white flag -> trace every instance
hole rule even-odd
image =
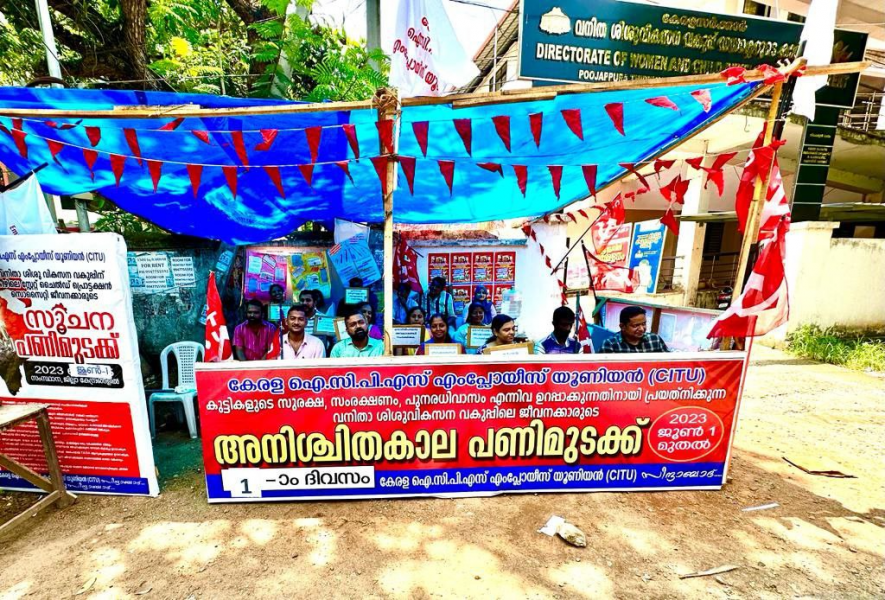
[[[812,0],[800,39],[806,43],[803,55],[807,61],[807,66],[821,66],[830,65],[834,43],[834,33],[838,4],[838,0]],[[796,80],[793,96],[793,113],[807,117],[809,121],[813,121],[815,114],[815,92],[827,84],[827,75],[808,77],[801,77]]]
[[[465,52],[457,38],[444,8],[440,0],[399,0],[391,53],[390,84],[398,88],[402,97],[427,96],[440,96],[452,89],[466,84],[479,74],[479,70]]]
[[[49,234],[57,233],[52,217],[45,200],[36,175],[32,174],[25,180],[6,192],[0,193],[0,235]]]

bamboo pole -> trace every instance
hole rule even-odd
[[[386,356],[392,355],[391,337],[393,329],[393,302],[394,298],[393,281],[393,214],[394,206],[393,201],[396,184],[396,164],[395,155],[398,148],[398,119],[401,107],[398,92],[395,88],[381,88],[376,93],[374,100],[377,107],[379,122],[385,120],[393,120],[393,152],[389,151],[379,139],[380,154],[388,157],[386,169],[386,192],[383,199],[384,218],[383,245],[384,328],[383,338],[384,342],[384,352]]]
[[[43,118],[125,118],[216,117],[279,114],[290,114],[335,111],[368,110],[376,106],[373,100],[345,102],[311,103],[219,108],[202,108],[191,105],[167,106],[129,106],[98,110],[66,109],[0,108],[0,116]],[[436,97],[420,97],[403,99],[401,106],[418,106],[440,104],[450,104],[455,108],[504,103],[550,99],[559,95],[634,89],[648,89],[684,85],[698,85],[724,83],[720,74],[707,74],[702,75],[582,84],[573,84],[487,93],[477,92]],[[835,75],[859,72],[871,66],[868,60],[807,68],[806,75]],[[765,76],[757,70],[748,70],[744,76],[747,81],[759,81]]]

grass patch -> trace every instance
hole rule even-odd
[[[787,338],[788,350],[793,354],[818,361],[841,366],[856,370],[871,371],[885,371],[885,342],[864,337],[853,337],[841,334],[831,329],[822,329],[816,326],[805,325],[794,332]]]

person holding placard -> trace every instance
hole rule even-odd
[[[485,325],[485,311],[483,305],[477,302],[472,302],[467,309],[467,318],[464,324],[457,330],[453,336],[454,341],[466,347],[468,346],[467,338],[470,326],[481,327]]]
[[[429,333],[426,327],[423,309],[419,306],[414,306],[409,310],[403,323],[397,325],[402,325],[421,326],[423,331],[422,340],[429,340]],[[394,355],[401,356],[415,356],[419,346],[409,347],[402,346],[394,348]]]
[[[340,341],[333,347],[330,354],[330,358],[359,358],[379,356],[384,356],[384,345],[382,341],[370,338],[368,332],[368,326],[362,312],[358,310],[354,310],[344,318],[347,330],[348,338]]]
[[[437,313],[432,315],[429,322],[430,335],[430,339],[419,346],[417,353],[419,355],[428,355],[427,346],[433,344],[454,344],[460,347],[458,353],[463,353],[463,345],[459,344],[453,340],[449,332],[448,324],[446,318],[441,314]]]
[[[288,309],[286,322],[288,332],[281,347],[281,360],[289,360],[319,358],[326,358],[326,353],[323,342],[318,338],[305,332],[305,327],[307,322],[306,309],[303,305],[296,304]]]
[[[483,354],[486,349],[494,348],[513,344],[516,334],[516,325],[514,319],[507,315],[503,314],[498,314],[493,318],[491,323],[492,335],[487,339],[486,343],[477,350],[476,354]]]

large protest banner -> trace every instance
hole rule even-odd
[[[455,357],[444,359],[385,359],[302,361],[296,366],[269,362],[231,365],[219,363],[198,365],[197,376],[209,502],[303,499],[338,499],[435,495],[484,495],[505,492],[696,489],[717,489],[724,483],[745,365],[745,354],[723,353],[629,357],[593,356],[591,361],[564,356],[524,356],[518,364],[491,357]]]
[[[154,495],[158,494],[132,309],[126,247],[122,237],[109,233],[60,235],[0,236],[0,319],[6,332],[0,342],[0,403],[34,402],[48,405],[50,421],[66,485],[73,492]],[[0,451],[40,473],[48,472],[36,427],[33,423],[6,430],[0,437]],[[0,470],[0,488],[34,490],[30,484],[6,471]]]

